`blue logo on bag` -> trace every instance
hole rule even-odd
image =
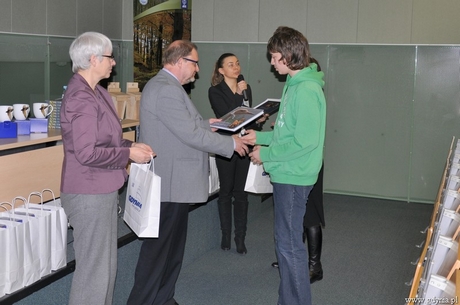
[[[129,202],[133,203],[132,204],[140,209],[142,208],[142,203],[135,198],[130,195],[129,196]]]
[[[267,172],[263,171],[262,174],[262,176],[269,176],[269,174]]]

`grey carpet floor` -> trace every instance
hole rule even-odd
[[[415,246],[424,240],[424,234],[420,233],[428,224],[433,205],[411,203],[329,194],[325,194],[326,227],[323,231],[323,253],[322,260],[325,279],[312,285],[313,305],[347,305],[376,304],[391,305],[404,304],[411,288],[404,283],[411,281],[416,267],[410,263],[416,260],[420,254],[420,249]],[[273,241],[273,209],[267,209],[248,225],[247,241],[248,255],[237,254],[234,247],[229,251],[220,250],[219,245],[183,268],[176,287],[176,299],[180,305],[259,305],[276,304],[279,275],[277,269],[271,268],[271,263],[276,260]],[[135,241],[119,249],[119,265],[114,304],[126,304],[126,300],[133,283],[133,274],[140,246],[140,241]],[[42,304],[51,305],[66,304],[72,275],[71,274],[15,304]],[[266,200],[267,204],[271,204],[271,200]]]
[[[431,205],[409,203],[326,194],[325,199],[326,226],[323,232],[323,252],[322,261],[325,279],[312,285],[313,305],[341,305],[382,304],[386,305],[405,304],[404,298],[408,296],[410,287],[404,284],[410,281],[416,268],[410,262],[416,260],[420,254],[420,249],[415,246],[423,241],[425,236],[419,232],[428,224],[432,209]],[[211,251],[182,271],[177,287],[177,299],[180,304],[197,305],[276,304],[279,279],[278,271],[270,266],[275,259],[273,237],[273,210],[269,210],[249,225],[247,240],[248,254],[244,256],[237,254],[234,249],[228,252],[217,249]]]

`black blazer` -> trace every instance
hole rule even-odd
[[[221,117],[232,110],[238,107],[243,105],[243,95],[235,94],[232,91],[224,81],[223,81],[215,86],[211,86],[208,91],[208,95],[211,106],[217,118]],[[249,101],[249,105],[252,106],[252,92],[249,84],[246,91]]]
[[[232,110],[238,107],[243,105],[243,95],[235,94],[232,91],[224,81],[223,81],[215,86],[211,86],[208,90],[208,97],[210,102],[216,118],[220,118]],[[248,85],[246,90],[249,101],[249,107],[252,107],[252,92],[250,86]],[[259,124],[253,123],[244,128],[250,129],[254,129],[259,130]],[[229,132],[220,130],[217,132],[224,134],[228,134]]]

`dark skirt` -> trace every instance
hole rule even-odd
[[[318,179],[310,193],[308,199],[305,216],[304,217],[304,226],[306,227],[319,226],[317,225],[325,226],[325,221],[323,205],[323,174],[324,162],[318,175]]]

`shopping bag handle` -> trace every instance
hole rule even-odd
[[[26,202],[27,204],[27,199],[21,196],[18,196],[14,197],[12,201],[12,205],[13,209],[16,208],[16,203],[17,199],[22,200],[25,206]]]
[[[11,203],[4,201],[5,202],[0,202],[0,207],[6,210],[7,212],[8,210],[7,208],[2,205],[6,204],[9,205],[12,210],[13,206],[12,207]]]
[[[43,189],[41,193],[42,193],[42,197],[43,195],[43,193],[48,192],[50,192],[52,196],[53,200],[53,203],[56,203],[56,198],[54,193],[53,190],[46,188],[47,189]],[[62,205],[59,201],[59,206],[63,207],[62,206]],[[43,203],[43,196],[42,198],[42,205]]]
[[[7,210],[8,220],[11,221],[21,223],[23,222],[22,219],[12,218],[11,216],[12,214],[2,205],[6,204],[10,206],[11,210],[14,210],[14,207],[11,203],[7,202],[2,202],[1,201],[0,206],[3,208]]]
[[[11,205],[10,203],[6,202],[1,202],[0,205],[1,208],[5,209],[6,212],[8,212],[8,209],[4,206],[2,205],[5,203],[9,205]],[[0,224],[0,228],[7,228],[7,226],[2,224]],[[9,213],[8,214],[9,216]],[[11,220],[11,217],[10,218]]]
[[[29,209],[29,205],[31,198],[31,196],[39,196],[40,198],[40,203],[42,212],[43,210],[43,206],[42,208],[43,203],[43,199],[42,194],[41,192],[31,192],[28,197],[27,204],[27,210]]]
[[[42,214],[39,215],[43,215],[43,213],[45,210],[43,202],[43,193],[41,192],[33,192],[29,194],[29,196],[27,204],[27,212],[29,212],[29,209],[34,210],[39,210]],[[33,196],[39,196],[40,198],[40,203],[31,205],[29,204],[31,203],[30,198]],[[49,212],[49,209],[48,210]]]
[[[150,165],[148,169],[150,172],[151,170],[153,174],[155,174],[154,163],[154,158],[152,154],[149,166]],[[148,176],[149,175],[146,175],[146,180]]]
[[[151,155],[151,159],[149,163],[135,163],[141,166],[142,170],[145,170],[146,174],[144,180],[146,181],[148,179],[148,175],[147,175],[149,171],[155,172],[154,171],[154,160],[153,155]],[[138,171],[136,174],[136,180],[139,173]],[[148,164],[148,169],[147,167]]]
[[[12,210],[12,214],[15,215],[15,204],[18,199],[23,201],[26,208],[28,211],[28,203],[27,199],[21,196],[15,196],[12,201],[12,205],[13,209]],[[25,216],[30,216],[35,217],[35,215],[27,212]]]

